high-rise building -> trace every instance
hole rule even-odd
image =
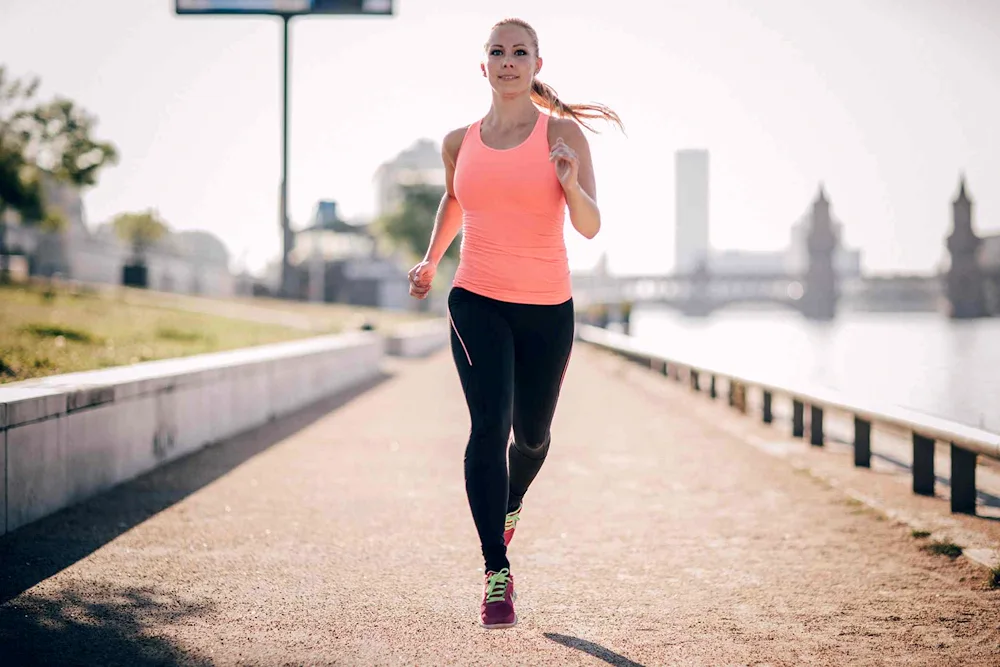
[[[709,262],[709,155],[706,149],[677,150],[675,157],[675,272],[684,273],[695,271],[701,264]]]

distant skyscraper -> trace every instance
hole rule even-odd
[[[675,272],[690,272],[696,270],[702,262],[708,263],[709,246],[709,155],[707,150],[682,150],[676,152],[675,161],[676,184],[675,193]]]

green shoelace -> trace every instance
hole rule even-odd
[[[488,575],[486,590],[486,602],[491,603],[504,601],[507,588],[510,577],[510,573],[509,568],[504,568],[499,571]]]
[[[521,505],[515,510],[507,514],[505,521],[505,531],[514,529],[514,528],[520,517],[519,516],[521,509]]]

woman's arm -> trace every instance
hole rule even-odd
[[[594,238],[601,228],[601,215],[596,200],[596,184],[589,144],[579,125],[571,119],[553,119],[552,128],[550,132],[551,160],[555,162],[556,172],[563,187],[572,225],[580,234],[589,239]]]
[[[442,157],[445,168],[445,181],[446,191],[441,200],[436,216],[424,261],[437,265],[457,235],[462,225],[462,212],[454,193],[454,176],[458,153],[467,128],[461,128],[451,132],[445,137],[442,147]]]

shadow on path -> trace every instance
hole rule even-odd
[[[581,651],[617,667],[644,667],[639,663],[635,662],[602,646],[589,641],[570,636],[554,633],[544,633],[545,637],[564,646]]]
[[[214,604],[193,604],[168,593],[161,593],[149,588],[100,585],[100,601],[96,603],[93,589],[88,594],[81,584],[60,590],[56,596],[44,596],[30,592],[0,607],[0,664],[21,667],[37,665],[89,665],[143,667],[158,665],[188,665],[199,667],[213,664],[209,658],[177,647],[162,630],[179,623],[190,624],[194,618],[213,613]]]
[[[38,520],[0,538],[0,607],[34,586],[82,559],[128,530],[175,504],[249,460],[387,380],[392,375],[382,372],[372,380],[245,433],[209,446],[78,504]],[[4,624],[0,621],[0,633],[5,632]]]

